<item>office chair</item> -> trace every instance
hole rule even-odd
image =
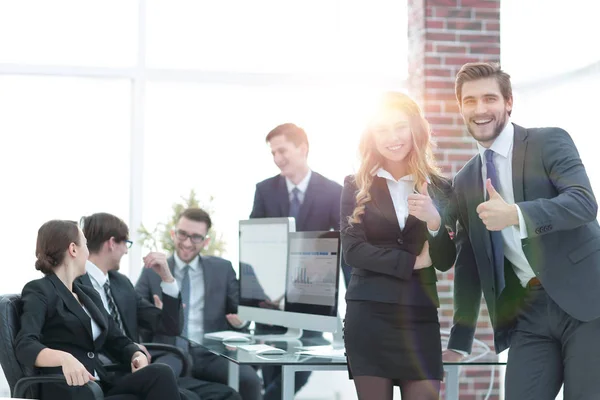
[[[0,295],[0,363],[9,385],[12,397],[34,399],[39,397],[39,384],[48,383],[61,383],[67,386],[65,377],[62,375],[39,375],[36,370],[24,367],[18,362],[15,352],[15,338],[20,328],[20,317],[22,309],[21,295],[16,294]],[[104,399],[103,391],[96,382],[90,381],[84,386],[89,394],[86,399],[100,400]]]

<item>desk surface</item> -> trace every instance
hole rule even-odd
[[[299,354],[299,347],[306,346],[320,346],[331,344],[324,339],[304,339],[281,341],[259,341],[255,340],[250,343],[224,343],[220,341],[205,339],[200,345],[213,353],[225,358],[237,364],[244,365],[267,365],[271,364],[280,365],[296,365],[300,364],[311,365],[346,365],[346,360],[342,358],[326,356],[327,355],[311,355]],[[495,352],[489,350],[485,347],[474,343],[472,354],[460,362],[444,362],[444,365],[505,365],[506,363],[499,360]],[[282,349],[286,350],[286,353],[281,355],[260,355],[236,348],[238,345],[251,344],[256,344],[263,343]]]

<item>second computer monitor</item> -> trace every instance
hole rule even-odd
[[[338,289],[340,270],[340,235],[338,231],[324,231],[322,232],[290,232],[289,237],[288,263],[285,302],[285,311],[327,317],[337,317],[338,299]]]

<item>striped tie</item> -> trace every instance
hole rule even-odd
[[[109,308],[109,312],[111,316],[119,328],[121,332],[125,335],[124,327],[117,307],[111,291],[108,279],[103,286],[107,299]]]

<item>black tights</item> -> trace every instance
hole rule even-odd
[[[359,400],[393,400],[393,390],[394,382],[390,379],[372,376],[355,376],[353,377]],[[437,380],[408,380],[400,382],[400,389],[403,400],[439,400],[439,395],[441,382]]]

